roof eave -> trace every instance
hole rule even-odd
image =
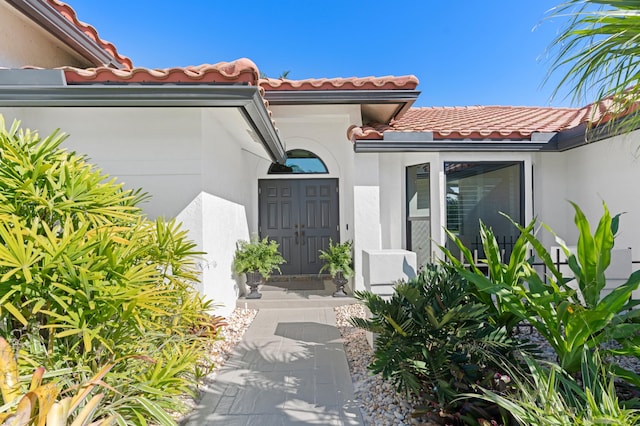
[[[559,132],[557,142],[557,151],[561,152],[580,147],[584,145],[621,135],[632,130],[638,130],[640,127],[631,128],[631,126],[625,125],[625,121],[632,119],[628,117],[623,117],[614,122],[609,122],[597,125],[590,126],[588,122],[583,122],[576,126]]]
[[[289,91],[283,90],[270,90],[266,89],[264,97],[273,105],[325,104],[350,104],[373,103],[403,103],[414,102],[418,97],[421,92],[416,90],[293,90]]]
[[[285,149],[257,87],[245,85],[212,85],[202,86],[170,85],[79,85],[76,86],[0,86],[0,107],[235,107],[240,108],[248,123],[259,136],[261,142],[272,161],[282,163],[286,161]]]
[[[367,105],[375,108],[375,105],[398,105],[394,108],[392,113],[383,118],[387,123],[393,119],[401,117],[413,104],[417,99],[421,92],[416,90],[404,90],[398,89],[396,90],[265,90],[264,96],[270,105],[321,105],[352,104]],[[367,117],[363,117],[363,121],[368,122]]]
[[[530,139],[434,139],[433,132],[385,132],[383,140],[371,140],[363,139],[354,141],[354,152],[359,153],[411,152],[496,152],[500,151],[523,152],[534,152],[542,150],[554,144],[558,135],[553,132],[532,132]]]
[[[107,66],[122,69],[126,67],[117,61],[111,54],[106,51],[94,40],[89,37],[70,21],[63,16],[48,3],[37,0],[7,0],[7,2],[17,9],[30,19],[49,32],[57,38],[66,44],[83,57],[96,66]]]

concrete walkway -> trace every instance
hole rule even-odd
[[[354,402],[353,387],[341,337],[336,327],[334,311],[331,306],[308,305],[288,302],[285,308],[259,308],[259,312],[232,356],[208,385],[196,411],[185,425],[262,425],[362,425],[363,421],[358,407]]]

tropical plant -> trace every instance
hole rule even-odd
[[[285,259],[281,255],[279,251],[279,246],[277,242],[266,237],[261,240],[255,237],[248,241],[242,240],[238,242],[233,264],[234,270],[237,274],[257,271],[264,279],[268,279],[274,270],[281,272],[279,265],[285,263]]]
[[[41,140],[37,133],[21,129],[17,121],[7,130],[0,115],[0,325],[0,334],[20,351],[19,368],[24,375],[40,365],[51,371],[70,368],[74,374],[59,379],[63,389],[85,382],[115,360],[120,360],[106,375],[112,390],[107,391],[99,409],[109,413],[117,400],[121,410],[116,413],[130,424],[144,423],[140,419],[152,419],[167,425],[165,409],[178,409],[182,403],[175,393],[194,386],[195,355],[184,356],[191,351],[203,354],[209,339],[191,333],[209,320],[206,313],[213,306],[196,292],[192,285],[197,278],[195,246],[175,221],[147,221],[138,205],[146,197],[138,191],[128,190],[86,162],[85,157],[60,149],[66,135],[56,132]],[[180,364],[182,368],[173,368],[175,381],[146,381],[143,387],[135,380],[159,365],[173,365]]]
[[[467,282],[450,266],[426,265],[424,270],[416,278],[396,284],[393,296],[388,300],[370,292],[356,292],[355,297],[367,306],[372,315],[371,319],[351,318],[355,326],[377,334],[375,341],[374,360],[369,367],[371,371],[393,380],[398,390],[435,403],[419,411],[455,413],[462,405],[455,402],[459,394],[472,391],[475,384],[480,383],[490,386],[495,374],[503,370],[502,366],[518,347],[518,343],[509,338],[506,329],[492,326],[487,320],[488,308],[467,291]],[[473,411],[467,404],[466,411]]]
[[[517,320],[528,322],[542,335],[555,350],[562,368],[571,373],[578,372],[585,347],[589,351],[615,338],[625,347],[629,348],[626,354],[632,354],[637,341],[635,335],[640,329],[640,325],[630,321],[639,314],[636,310],[629,310],[635,303],[628,300],[640,283],[640,272],[633,273],[626,282],[604,297],[600,297],[606,281],[604,273],[609,264],[615,234],[618,228],[619,216],[611,217],[606,205],[595,234],[591,234],[589,222],[579,207],[573,203],[576,212],[575,221],[580,233],[576,255],[572,253],[561,239],[556,237],[556,241],[563,248],[578,285],[576,290],[566,283],[573,277],[564,277],[554,263],[551,256],[534,234],[534,220],[526,228],[514,222],[521,233],[516,243],[516,247],[508,265],[502,262],[494,233],[481,222],[481,236],[487,259],[488,276],[471,262],[470,269],[444,248],[446,253],[461,275],[474,285],[477,291],[485,294],[483,301],[492,300],[494,319],[506,311]],[[524,254],[529,245],[533,247],[549,273],[541,277]],[[450,237],[464,254],[465,259],[471,259],[471,253],[455,235],[448,233]]]
[[[87,382],[79,387],[73,396],[66,396],[60,399],[61,391],[55,382],[43,383],[45,375],[45,369],[41,367],[34,372],[29,381],[28,390],[20,380],[17,363],[13,350],[4,338],[0,338],[0,388],[3,404],[0,408],[0,424],[15,425],[65,426],[69,424],[78,425],[85,425],[90,424],[104,426],[111,424],[116,420],[113,416],[97,418],[95,413],[104,397],[104,393],[98,393],[89,398],[98,385],[104,385],[103,378],[115,364],[110,364],[104,367]],[[68,375],[70,371],[56,371],[53,376]]]
[[[342,273],[345,278],[349,278],[353,276],[354,272],[352,267],[353,263],[352,256],[352,241],[349,240],[342,243],[335,243],[330,239],[327,250],[320,250],[319,258],[325,262],[319,272],[328,271],[334,278],[338,273]]]
[[[622,407],[617,395],[613,376],[608,373],[597,351],[591,353],[586,350],[582,352],[581,369],[581,380],[577,380],[556,364],[538,361],[525,355],[529,371],[526,375],[516,370],[511,372],[512,385],[509,392],[498,392],[488,389],[482,389],[482,396],[468,394],[464,397],[473,399],[480,398],[499,405],[508,415],[503,417],[503,424],[512,424],[511,418],[521,425],[559,426],[616,425],[635,425],[640,423],[640,410]]]
[[[593,109],[594,113],[590,118],[596,124],[608,122],[619,130],[628,132],[637,128],[640,123],[640,115],[635,113],[640,96],[639,74],[640,68],[640,0],[568,0],[550,11],[550,18],[569,19],[568,25],[552,43],[550,51],[554,52],[555,58],[552,64],[550,74],[559,73],[563,75],[555,90],[555,95],[563,86],[568,86],[572,93],[574,102],[595,102],[600,106]],[[617,123],[613,120],[624,116],[627,120]],[[596,112],[602,113],[596,116]]]

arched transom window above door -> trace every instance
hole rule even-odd
[[[317,155],[310,151],[301,149],[296,149],[287,151],[287,159],[285,164],[281,164],[273,163],[269,169],[268,174],[327,174],[328,170],[325,164]]]

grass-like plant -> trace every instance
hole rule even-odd
[[[114,391],[107,391],[100,409],[133,424],[145,424],[146,419],[169,425],[165,411],[178,409],[181,404],[178,394],[190,391],[194,382],[195,360],[205,349],[208,339],[191,332],[209,321],[206,312],[213,306],[193,289],[192,284],[197,278],[195,245],[175,221],[147,220],[138,205],[146,197],[138,191],[128,190],[88,163],[84,157],[60,148],[65,136],[57,131],[42,140],[35,132],[21,129],[17,121],[8,129],[0,116],[0,325],[0,334],[20,350],[20,370],[26,373],[41,365],[50,371],[71,367],[75,374],[60,379],[63,390],[88,380],[105,365],[120,360],[104,377]]]
[[[502,365],[517,347],[517,343],[509,338],[506,329],[492,326],[488,320],[488,308],[468,292],[468,284],[457,271],[448,266],[428,265],[417,277],[407,282],[398,283],[390,299],[386,300],[370,292],[356,292],[355,297],[364,303],[372,314],[371,319],[352,318],[351,322],[356,326],[377,334],[374,360],[369,367],[373,373],[380,373],[383,377],[393,380],[399,390],[435,404],[424,411],[456,413],[461,406],[455,401],[459,394],[472,391],[475,384],[482,383],[490,386],[496,372],[504,371]]]
[[[556,364],[548,362],[541,362],[529,357],[525,357],[528,368],[527,372],[514,370],[510,372],[512,381],[508,392],[499,392],[488,389],[482,389],[482,397],[475,394],[464,395],[466,398],[475,399],[480,398],[500,406],[504,411],[503,424],[512,424],[515,420],[519,425],[561,426],[585,425],[635,425],[640,423],[640,413],[638,409],[624,407],[619,401],[616,391],[614,378],[602,363],[598,351],[591,352],[583,350],[580,368],[581,380],[577,380]]]

